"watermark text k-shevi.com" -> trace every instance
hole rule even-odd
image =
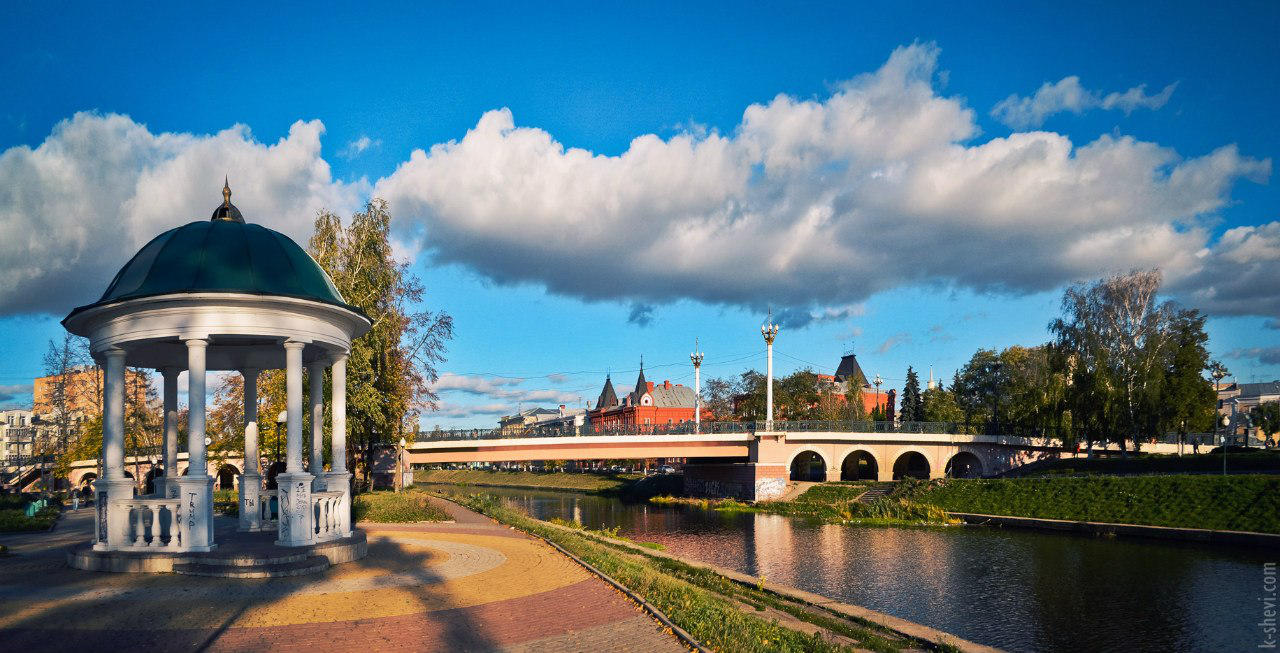
[[[1277,649],[1277,562],[1267,562],[1263,563],[1262,590],[1259,600],[1262,607],[1262,620],[1258,623],[1262,633],[1262,639],[1258,647],[1264,649]]]

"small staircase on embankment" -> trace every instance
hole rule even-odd
[[[871,503],[880,498],[888,496],[894,490],[894,483],[876,483],[870,487],[867,491],[857,497],[857,501],[861,503]]]

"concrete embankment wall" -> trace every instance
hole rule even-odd
[[[1049,519],[951,512],[949,514],[968,523],[1106,535],[1121,535],[1196,542],[1264,547],[1280,549],[1280,534],[1170,527],[1129,524]]]

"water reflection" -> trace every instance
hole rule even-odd
[[[1259,642],[1261,564],[1275,555],[1264,551],[1226,549],[1134,539],[1109,539],[982,527],[930,528],[858,528],[816,523],[775,515],[722,513],[681,506],[651,506],[580,494],[492,488],[484,491],[502,496],[540,518],[575,519],[592,528],[619,526],[629,538],[663,543],[669,551],[874,609],[955,633],[971,640],[1011,650],[1210,650],[1219,651],[1253,649]]]

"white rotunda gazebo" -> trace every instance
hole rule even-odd
[[[358,308],[346,304],[322,268],[289,237],[259,225],[245,223],[224,183],[224,200],[209,219],[194,222],[163,232],[138,251],[116,275],[99,301],[73,310],[62,322],[70,332],[89,338],[93,356],[105,369],[103,417],[103,477],[95,482],[97,516],[92,549],[96,551],[203,552],[214,548],[212,478],[206,457],[206,372],[222,370],[241,373],[244,381],[244,469],[240,481],[239,531],[278,530],[278,546],[310,546],[353,535],[350,517],[350,474],[346,469],[346,362],[352,340],[368,331],[372,323]],[[154,369],[162,373],[164,417],[163,475],[153,495],[136,496],[124,468],[124,387],[126,365]],[[276,477],[278,490],[266,490],[260,468],[256,386],[259,371],[286,369],[287,403],[286,469]],[[189,464],[184,473],[178,471],[178,374],[184,370],[189,374],[187,448]],[[323,379],[326,366],[331,369],[331,462],[326,472],[323,458]],[[303,463],[303,368],[310,384],[310,460]]]

